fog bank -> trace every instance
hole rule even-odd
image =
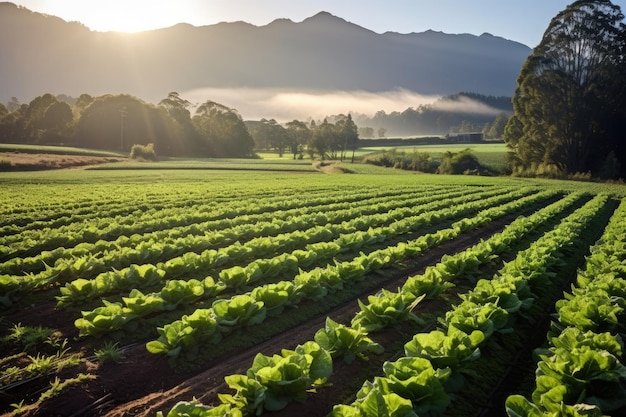
[[[274,119],[281,123],[293,120],[306,120],[310,118],[320,120],[327,116],[339,114],[363,114],[371,117],[381,110],[387,113],[396,111],[401,112],[409,108],[416,108],[422,105],[431,105],[442,111],[495,115],[500,111],[465,97],[454,101],[440,101],[440,96],[423,95],[404,89],[383,92],[351,91],[299,91],[283,89],[251,88],[204,88],[181,92],[180,96],[197,106],[208,100],[220,103],[237,110],[245,120]]]

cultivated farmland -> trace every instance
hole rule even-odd
[[[172,170],[129,170],[2,174],[0,210],[0,350],[0,412],[35,416],[60,415],[177,415],[368,416],[469,416],[505,415],[505,405],[522,416],[580,403],[597,404],[607,416],[623,412],[626,405],[612,398],[626,392],[620,336],[624,334],[624,230],[624,186],[491,178],[299,172],[180,169]],[[609,364],[585,380],[577,378],[575,399],[564,386],[573,379],[565,374],[563,345],[572,341],[595,349]],[[581,319],[577,303],[601,306]],[[591,388],[601,379],[605,397]],[[535,348],[543,348],[540,362],[532,355]],[[562,291],[586,298],[582,303]],[[535,380],[537,368],[545,378]]]

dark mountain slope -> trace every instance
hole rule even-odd
[[[424,94],[444,95],[467,91],[496,96],[513,94],[519,69],[531,51],[527,46],[487,34],[477,36],[465,34],[453,35],[430,31],[410,34],[376,33],[324,12],[297,23],[283,18],[261,27],[239,22],[197,27],[186,24],[134,34],[94,32],[80,24],[33,12],[10,3],[0,3],[0,75],[0,101],[7,101],[14,95],[24,102],[44,93],[77,95],[81,94],[128,93],[156,102],[170,91],[183,91],[206,87],[243,87],[256,88],[275,87],[293,89],[385,91],[402,88]]]

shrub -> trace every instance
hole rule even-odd
[[[432,159],[428,153],[414,151],[410,154],[404,151],[397,151],[396,148],[372,155],[368,156],[363,159],[364,163],[387,167],[392,167],[397,169],[408,170],[432,173],[436,172],[437,168],[437,162]]]
[[[438,173],[443,174],[463,174],[467,172],[480,172],[481,166],[476,156],[472,153],[470,149],[465,149],[465,150],[455,153],[449,151],[444,154],[441,164],[438,169]]]
[[[131,147],[130,158],[134,160],[139,160],[156,161],[157,157],[154,148],[154,144],[150,143],[146,145],[135,144]]]

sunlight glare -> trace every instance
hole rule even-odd
[[[178,3],[164,0],[111,0],[105,3],[88,2],[83,0],[70,0],[55,4],[57,9],[61,9],[58,14],[66,16],[76,16],[71,19],[79,21],[94,31],[117,31],[130,33],[173,26],[179,23],[189,21],[188,16],[194,16],[198,14],[193,3],[185,2]]]

